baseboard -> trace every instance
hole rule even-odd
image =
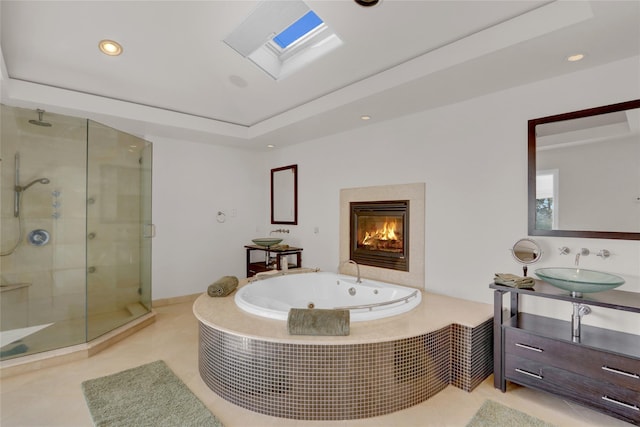
[[[159,307],[176,304],[193,302],[203,293],[193,294],[173,297],[161,299],[157,299],[152,301],[152,307],[156,308]]]

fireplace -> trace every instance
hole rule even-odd
[[[350,259],[359,264],[401,271],[409,271],[409,200],[350,202]]]

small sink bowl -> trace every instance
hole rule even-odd
[[[280,238],[258,238],[256,239],[252,239],[252,242],[257,245],[262,246],[269,247],[280,243],[284,239]]]
[[[598,271],[575,268],[562,268],[541,268],[535,270],[535,274],[541,279],[558,288],[571,292],[572,295],[579,297],[583,293],[594,293],[613,289],[618,287],[625,283],[624,279],[616,275]]]

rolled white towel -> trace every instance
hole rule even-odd
[[[212,297],[223,297],[228,295],[234,291],[238,285],[239,282],[236,276],[224,276],[215,282],[210,285],[207,290],[208,295]]]

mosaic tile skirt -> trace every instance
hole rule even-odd
[[[453,325],[415,337],[377,343],[333,345],[329,344],[297,344],[266,341],[230,334],[200,323],[199,366],[201,377],[211,389],[225,399],[237,405],[256,412],[278,417],[309,420],[344,420],[372,417],[411,407],[431,397],[452,383],[452,351],[459,356],[456,371],[461,379],[456,385],[463,388],[477,382],[480,375],[489,376],[492,368],[492,349],[483,345],[487,332],[491,343],[492,323],[490,319],[478,328],[464,328],[452,334]],[[471,350],[475,329],[489,331],[480,333],[480,354]],[[465,342],[459,349],[451,343],[453,335]],[[471,363],[469,356],[473,354],[483,360]],[[463,373],[467,365],[473,372]]]

